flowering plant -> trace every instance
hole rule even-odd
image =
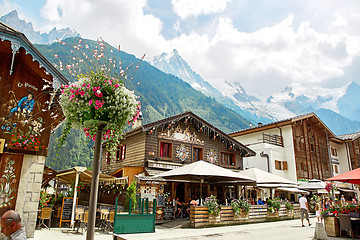
[[[277,212],[278,212],[281,206],[281,202],[279,198],[274,198],[276,199],[269,199],[267,203],[268,207],[267,205],[267,210],[272,213]]]
[[[220,207],[215,196],[211,195],[212,196],[206,198],[205,197],[204,206],[208,207],[208,210],[209,214],[213,215],[218,216],[220,212]]]
[[[290,202],[287,200],[285,202],[285,206],[287,210],[293,210],[294,209],[294,205]]]
[[[48,204],[51,200],[51,196],[48,194],[43,190],[41,190],[40,195],[39,203],[41,207],[44,207],[48,205]]]
[[[326,191],[328,192],[335,191],[337,190],[339,185],[336,183],[327,182],[325,186]]]
[[[11,144],[15,147],[20,147],[24,149],[24,150],[29,149],[37,149],[42,148],[40,149],[45,149],[45,147],[44,145],[40,145],[40,141],[39,138],[33,135],[27,134],[22,134],[18,133],[18,134],[15,135],[15,134],[12,135],[12,139],[10,140],[10,144]]]
[[[234,199],[231,201],[231,205],[233,208],[233,210],[236,215],[241,215],[243,213],[247,214],[249,212],[250,208],[250,204],[248,200]]]
[[[102,139],[106,148],[113,158],[121,139],[123,129],[126,123],[130,124],[135,122],[140,113],[140,103],[133,91],[128,90],[124,85],[129,67],[124,70],[121,67],[121,62],[118,63],[112,58],[105,59],[105,50],[106,46],[103,40],[98,42],[98,46],[89,55],[90,46],[79,39],[79,44],[73,46],[75,50],[70,52],[74,54],[73,61],[79,61],[75,64],[66,64],[66,67],[74,77],[77,72],[78,82],[68,85],[62,86],[61,94],[59,102],[62,108],[67,121],[62,135],[59,140],[59,144],[61,147],[70,131],[71,127],[82,127],[87,137],[95,141],[98,124],[105,123],[106,125],[103,131]],[[86,62],[91,63],[94,67],[87,67],[94,70],[85,74],[81,74],[80,64]],[[63,63],[59,60],[59,69],[63,68]],[[117,72],[112,72],[115,68]],[[59,42],[66,45],[63,41]]]
[[[80,191],[85,189],[85,184],[81,181],[78,182],[77,190],[79,193]]]

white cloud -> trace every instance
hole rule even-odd
[[[345,67],[349,66],[355,57],[360,55],[360,16],[357,12],[354,4],[348,6],[337,0],[337,7],[316,3],[303,7],[300,13],[289,14],[280,20],[273,20],[279,18],[272,18],[271,23],[267,22],[255,31],[247,32],[239,30],[238,21],[226,15],[226,7],[230,1],[183,1],[171,0],[174,12],[180,16],[170,28],[183,34],[167,41],[162,35],[163,25],[158,15],[144,14],[144,9],[149,9],[146,0],[105,0],[101,1],[93,0],[47,0],[45,5],[41,10],[41,15],[47,24],[36,30],[48,31],[55,26],[59,28],[68,27],[74,29],[86,38],[95,39],[101,36],[106,41],[116,46],[120,44],[123,50],[138,57],[145,53],[150,57],[175,48],[194,70],[207,80],[214,84],[221,79],[231,83],[238,82],[246,89],[249,94],[266,97],[274,92],[278,92],[291,83],[297,83],[303,85],[324,85],[334,77],[342,75]],[[205,14],[215,14],[204,26],[210,25],[209,29],[203,27],[191,30],[191,26],[188,17],[194,17]],[[3,6],[13,7],[11,2],[5,0]],[[186,28],[184,21],[190,26],[190,30]],[[258,11],[256,16],[262,15]],[[312,12],[308,9],[317,9]]]
[[[343,74],[343,68],[351,64],[353,57],[360,55],[360,37],[346,34],[337,34],[321,33],[312,28],[308,22],[301,23],[298,29],[294,29],[293,24],[294,15],[290,15],[271,27],[266,27],[251,33],[245,33],[237,30],[229,18],[220,18],[217,25],[216,34],[211,38],[206,35],[199,35],[193,32],[189,35],[183,35],[172,42],[186,61],[207,80],[211,81],[215,86],[217,79],[224,79],[231,83],[238,82],[251,94],[261,97],[268,97],[272,92],[277,92],[294,82],[304,85],[318,85],[332,78]]]
[[[19,9],[20,7],[19,5],[11,1],[7,0],[2,0],[4,1],[0,2],[0,17],[9,13],[15,9]]]
[[[173,6],[173,10],[180,18],[184,19],[191,16],[198,17],[196,16],[202,15],[218,13],[224,11],[227,5],[227,3],[231,1],[232,0],[178,0],[171,0],[171,2]]]
[[[160,33],[162,28],[162,22],[157,18],[152,15],[142,13],[143,9],[146,5],[146,0],[135,0],[131,1],[121,0],[105,0],[101,1],[93,0],[81,0],[77,1],[67,0],[47,0],[46,4],[41,10],[42,17],[48,20],[49,24],[45,26],[48,30],[55,26],[59,28],[68,27],[74,29],[86,38],[94,39],[101,37],[106,41],[115,46],[120,44],[123,50],[136,55],[138,57],[144,54],[154,55],[162,51],[162,47],[166,46],[166,42]]]

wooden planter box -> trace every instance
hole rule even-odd
[[[220,213],[221,217],[221,221],[233,221],[234,217],[234,213],[233,208],[232,206],[221,206],[221,211]]]
[[[221,220],[220,214],[217,216],[213,215],[209,215],[208,220],[209,223],[212,224],[220,222]]]
[[[271,212],[267,211],[267,218],[278,218],[279,216],[279,212],[278,211],[276,212]]]
[[[286,210],[288,218],[289,217],[294,217],[294,210],[292,209],[290,210]]]
[[[234,215],[234,219],[235,221],[247,219],[249,218],[249,213],[241,213],[240,215],[236,214]]]
[[[325,225],[325,229],[328,236],[337,237],[340,235],[339,219],[335,217],[325,217],[324,221]]]

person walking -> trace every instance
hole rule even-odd
[[[304,214],[308,222],[309,226],[311,226],[310,219],[309,221],[308,205],[306,197],[305,199],[305,194],[302,194],[299,200],[300,208],[301,219],[302,227],[305,227],[304,222],[303,224]]]
[[[26,235],[25,229],[22,225],[21,222],[21,218],[19,214],[13,210],[8,210],[8,211],[4,213],[1,217],[1,232],[7,237],[12,240],[27,240]]]

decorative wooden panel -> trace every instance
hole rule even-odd
[[[15,209],[16,200],[17,196],[19,182],[23,159],[23,155],[15,154],[1,154],[0,163],[0,177],[1,175],[0,182],[0,216],[5,212],[10,209]]]
[[[41,155],[46,155],[46,149],[48,145],[51,131],[59,122],[63,117],[62,110],[58,104],[50,105],[53,101],[52,95],[54,94],[51,82],[53,77],[45,73],[44,68],[40,67],[38,62],[33,60],[31,54],[26,54],[24,48],[20,48],[14,59],[12,75],[10,75],[11,60],[12,56],[10,43],[7,41],[0,41],[0,84],[1,88],[0,93],[0,138],[6,139],[7,147],[6,151],[11,152]]]

